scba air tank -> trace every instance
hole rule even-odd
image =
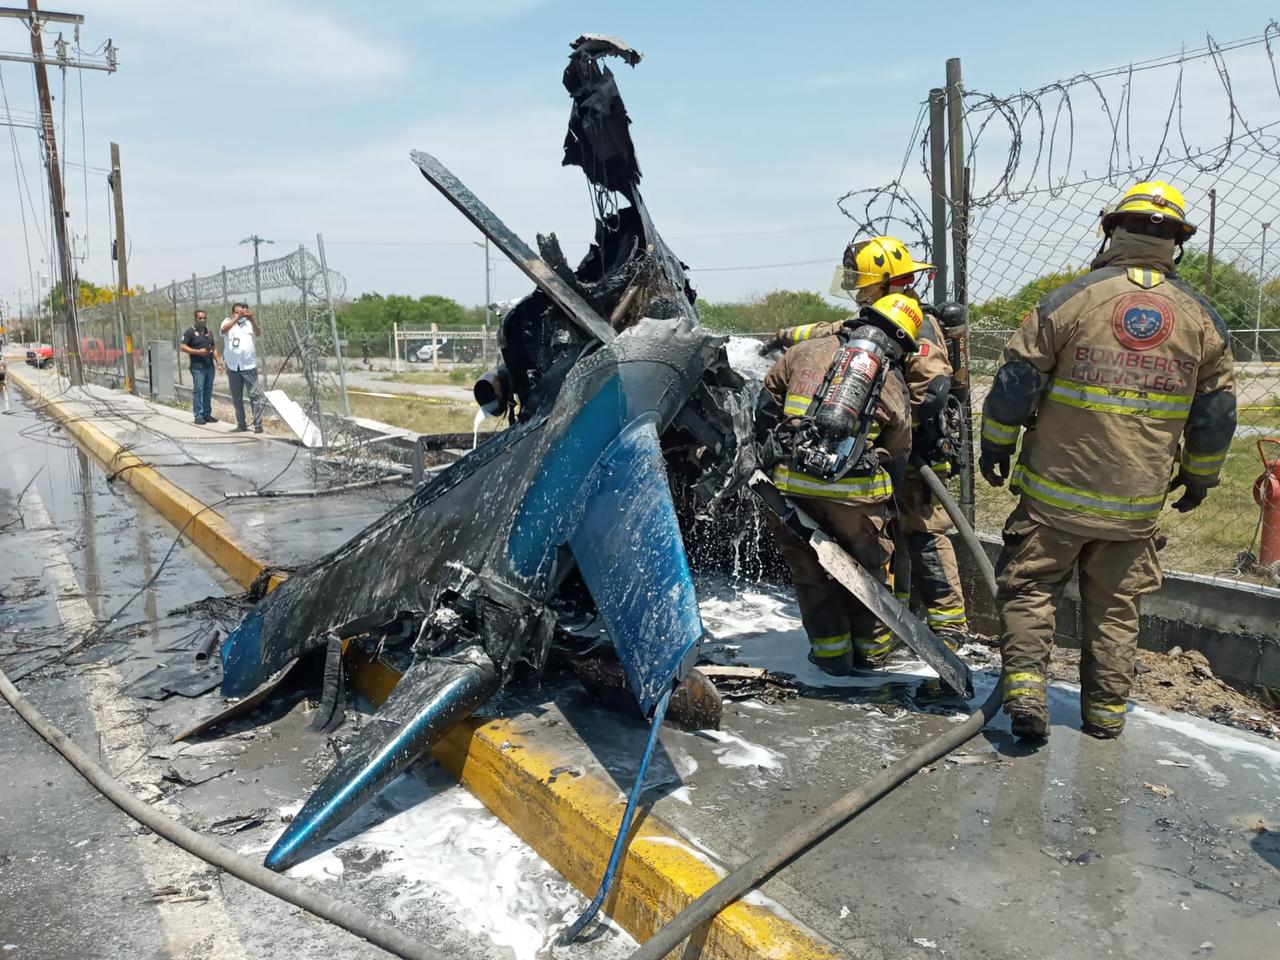
[[[875,327],[864,325],[855,329],[833,360],[831,375],[814,420],[820,434],[827,441],[839,441],[858,432],[865,407],[884,366],[892,353],[893,346],[887,335]]]

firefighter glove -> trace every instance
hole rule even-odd
[[[759,355],[763,357],[767,356],[783,345],[782,341],[775,335],[762,342],[758,350]]]
[[[1010,464],[1011,458],[1009,454],[997,454],[984,451],[980,454],[979,463],[979,468],[982,475],[988,484],[994,487],[1003,486],[1010,474]]]
[[[1208,492],[1208,488],[1196,482],[1180,471],[1169,486],[1170,493],[1181,486],[1185,490],[1181,498],[1173,504],[1173,508],[1179,512],[1185,513],[1195,509],[1203,502]]]

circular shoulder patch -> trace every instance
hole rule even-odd
[[[1174,319],[1172,304],[1163,297],[1145,292],[1126,294],[1118,300],[1113,308],[1112,323],[1113,331],[1118,341],[1129,349],[1143,351],[1155,348],[1167,340],[1173,329]]]

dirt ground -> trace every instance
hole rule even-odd
[[[1191,650],[1168,654],[1140,651],[1137,663],[1137,671],[1131,698],[1157,707],[1185,712],[1275,739],[1280,739],[1280,709],[1239,692],[1215,677],[1205,657],[1198,651]],[[1050,668],[1054,678],[1078,683],[1080,650],[1060,649],[1055,651]]]
[[[1248,696],[1215,677],[1204,655],[1194,650],[1184,651],[1174,648],[1174,652],[1163,654],[1145,650],[1138,651],[1135,682],[1129,697],[1143,705],[1184,712],[1209,720],[1252,732],[1271,739],[1280,740],[1280,704],[1270,703]],[[1080,650],[1055,647],[1050,664],[1051,679],[1079,684]],[[986,656],[999,663],[999,647],[994,638],[979,637],[964,651],[967,658],[976,659]]]

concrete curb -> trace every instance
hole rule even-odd
[[[58,400],[45,397],[36,386],[11,369],[8,376],[22,391],[61,424],[68,434],[105,466],[109,474],[128,485],[186,536],[223,570],[244,587],[250,587],[268,565],[236,542],[233,529],[222,516],[190,495]],[[272,588],[280,580],[273,576]]]
[[[501,820],[588,897],[595,894],[625,805],[616,787],[594,776],[565,774],[571,763],[510,720],[470,721],[455,728],[433,747],[433,755]],[[196,500],[58,400],[45,397],[38,388],[10,370],[10,378],[84,448],[147,501],[238,582],[247,587],[267,568],[264,562],[235,543],[234,530],[220,515]],[[695,849],[651,815],[640,814],[605,909],[611,918],[642,942],[722,877]],[[778,913],[740,901],[725,909],[679,956],[709,960],[829,960],[846,955]],[[400,677],[391,667],[355,652],[351,653],[352,683],[375,703],[384,701]]]

